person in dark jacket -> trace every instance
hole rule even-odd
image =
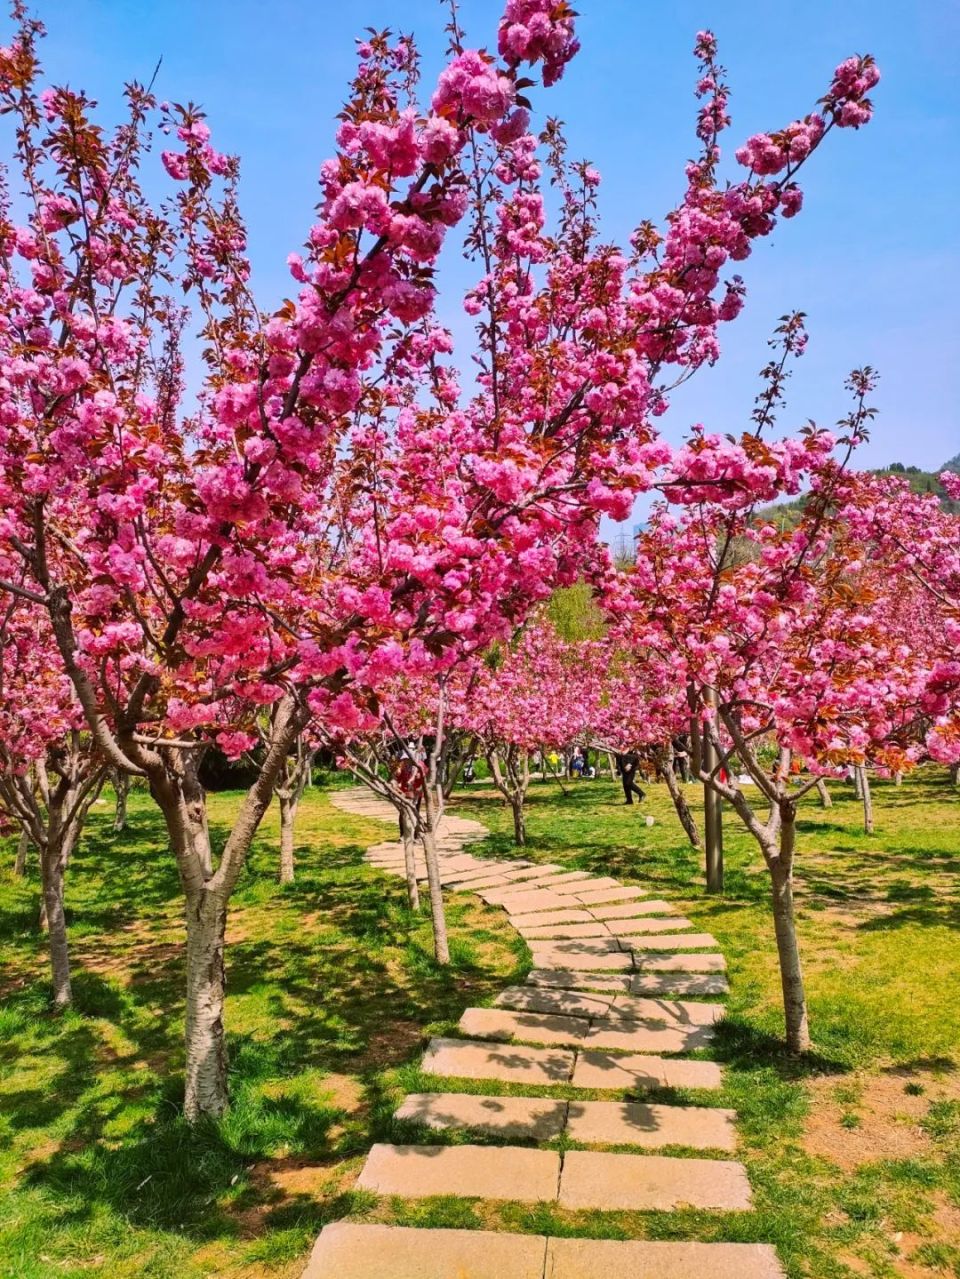
[[[635,780],[639,764],[639,756],[632,752],[616,754],[616,762],[625,794],[625,804],[632,805],[634,794],[641,803],[645,797],[645,793],[637,784]]]

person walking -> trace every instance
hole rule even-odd
[[[689,743],[686,734],[679,734],[673,738],[672,744],[674,754],[675,770],[684,784],[690,781],[689,765]]]
[[[636,795],[639,801],[643,802],[646,793],[637,784],[635,779],[639,764],[639,756],[634,752],[619,753],[615,757],[625,796],[625,805],[632,805],[634,801],[632,796]]]

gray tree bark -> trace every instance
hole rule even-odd
[[[870,783],[865,767],[861,766],[857,771],[859,780],[859,792],[863,803],[864,825],[864,833],[871,836],[874,832],[872,797]]]
[[[25,875],[27,859],[30,843],[30,838],[26,828],[22,828],[20,832],[13,871],[14,875],[21,877]]]
[[[404,855],[405,876],[409,909],[418,913],[421,905],[416,869],[416,817],[414,811],[402,805],[399,810],[402,842]]]
[[[701,846],[701,838],[695,819],[677,782],[674,770],[674,752],[671,742],[660,754],[660,773],[666,785],[678,817],[692,847],[699,850]]]
[[[111,770],[111,779],[115,792],[115,809],[114,830],[119,833],[126,828],[127,818],[127,807],[130,784],[130,779],[129,775],[118,770]]]
[[[819,778],[816,783],[815,789],[816,789],[820,802],[821,808],[831,808],[833,804],[829,791],[823,778]]]

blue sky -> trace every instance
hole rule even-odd
[[[960,39],[960,8],[951,0],[849,0],[715,1],[578,0],[581,51],[557,87],[532,91],[536,110],[566,121],[571,155],[588,155],[603,173],[602,213],[605,232],[621,241],[642,218],[660,219],[683,192],[683,161],[694,152],[693,39],[699,27],[713,26],[733,89],[728,154],[749,133],[783,124],[813,107],[838,61],[851,52],[874,52],[882,69],[874,120],[866,129],[833,134],[805,172],[806,207],[759,246],[742,269],[749,289],[746,311],[735,324],[723,326],[724,358],[676,395],[664,429],[675,440],[693,420],[722,431],[740,431],[749,413],[770,332],[783,311],[806,310],[811,343],[793,378],[785,429],[811,418],[828,425],[847,409],[841,383],[850,367],[869,362],[882,373],[875,401],[881,412],[859,464],[874,467],[898,460],[933,468],[960,450],[957,344],[958,220],[956,52]],[[334,120],[354,64],[354,39],[367,25],[415,31],[424,55],[424,85],[430,85],[443,55],[445,10],[437,0],[271,0],[53,0],[40,8],[51,32],[43,54],[49,80],[83,86],[111,110],[123,79],[147,79],[161,53],[160,97],[203,104],[217,145],[243,157],[242,195],[259,298],[265,306],[292,292],[284,258],[300,245],[310,223],[319,164],[332,150]],[[462,0],[461,14],[471,45],[494,43],[498,0]],[[472,274],[453,258],[442,318],[466,338],[457,290]]]

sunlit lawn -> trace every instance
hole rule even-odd
[[[567,1213],[553,1208],[456,1200],[378,1201],[351,1189],[365,1151],[375,1139],[462,1140],[393,1125],[389,1116],[404,1092],[438,1086],[417,1067],[428,1031],[449,1032],[466,1005],[486,1001],[524,971],[524,952],[500,913],[465,895],[452,898],[454,968],[445,974],[432,964],[428,926],[407,916],[400,885],[361,865],[364,844],[383,837],[383,827],[330,809],[325,791],[308,792],[298,836],[298,881],[289,889],[275,884],[277,826],[268,822],[234,902],[228,952],[228,1009],[234,1105],[224,1123],[190,1134],[180,1120],[182,980],[178,889],[160,822],[145,795],[133,796],[131,829],[115,837],[108,804],[100,806],[67,883],[78,1009],[61,1020],[48,1011],[43,949],[35,927],[37,880],[14,881],[10,846],[0,876],[0,1276],[296,1277],[319,1227],[336,1217],[617,1237],[775,1241],[792,1277],[960,1275],[960,1050],[957,793],[933,770],[901,787],[876,785],[877,834],[867,839],[853,794],[836,785],[834,809],[805,808],[800,841],[800,920],[816,1048],[810,1059],[792,1063],[781,1053],[779,993],[765,872],[751,841],[726,818],[727,894],[708,900],[700,889],[700,867],[660,786],[640,808],[626,809],[611,781],[573,783],[566,798],[552,782],[532,784],[527,857],[582,867],[644,884],[717,936],[731,964],[731,1012],[714,1053],[727,1063],[727,1087],[721,1095],[665,1094],[660,1098],[735,1105],[758,1210],[753,1213]],[[456,811],[481,818],[494,832],[480,849],[513,857],[509,812],[485,785],[458,790]],[[237,798],[217,796],[212,809],[221,826]],[[496,1093],[496,1084],[446,1080],[447,1086]]]

